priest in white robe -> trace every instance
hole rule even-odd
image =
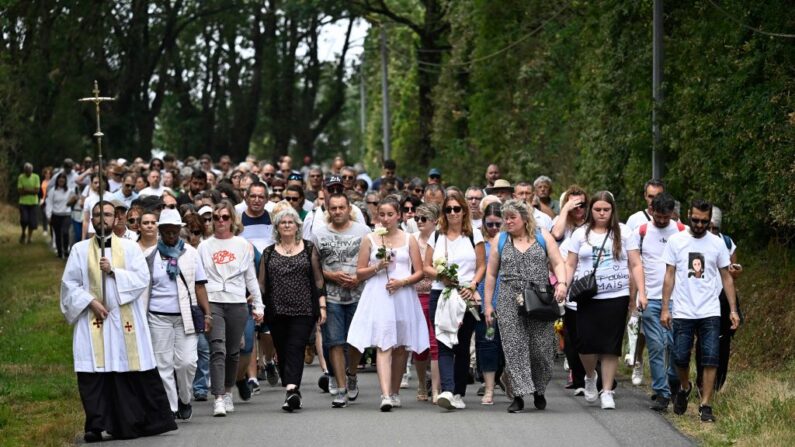
[[[162,382],[157,371],[147,319],[146,305],[141,297],[149,285],[149,271],[141,250],[136,243],[116,237],[111,231],[115,222],[114,206],[109,202],[102,201],[102,207],[106,238],[97,235],[75,244],[70,254],[62,279],[60,305],[67,322],[74,326],[73,337],[74,368],[77,374],[78,386],[86,417],[84,438],[88,442],[101,441],[103,430],[116,439],[126,439],[158,434],[177,429]],[[100,203],[91,210],[94,227],[99,228]],[[103,258],[100,245],[104,239],[106,248]],[[104,278],[104,300],[102,290],[102,278]]]

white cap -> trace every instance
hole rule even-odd
[[[158,227],[165,225],[170,225],[183,226],[185,225],[182,221],[181,217],[178,211],[171,209],[166,208],[161,211],[158,223]]]
[[[208,213],[212,213],[212,208],[209,206],[207,206],[205,205],[198,210],[198,213],[200,216],[205,214]]]

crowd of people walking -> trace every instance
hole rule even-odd
[[[412,363],[418,379],[416,398],[450,412],[466,409],[464,400],[473,376],[482,382],[480,404],[496,405],[495,390],[502,387],[509,397],[508,413],[522,412],[531,395],[535,409],[544,411],[556,353],[561,346],[570,378],[564,387],[607,410],[616,408],[616,377],[625,347],[625,335],[639,325],[641,335],[624,360],[634,368],[632,383],[642,383],[644,358],[649,366],[654,410],[684,414],[695,382],[701,421],[715,421],[710,401],[726,379],[731,337],[741,322],[733,280],[742,273],[733,240],[721,233],[721,210],[701,199],[693,200],[683,214],[661,180],[653,179],[643,186],[646,207],[621,224],[616,200],[609,191],[588,191],[571,184],[556,201],[549,176],[513,184],[501,176],[498,165],[486,166],[483,182],[463,189],[444,183],[441,169],[431,168],[424,177],[399,178],[394,160],[384,160],[381,176],[373,180],[358,166],[348,166],[339,156],[325,169],[310,162],[295,170],[288,155],[274,165],[250,157],[238,164],[204,155],[196,159],[113,160],[101,167],[87,159],[78,164],[68,159],[39,178],[28,164],[19,179],[21,243],[27,243],[42,217],[56,253],[67,261],[62,283],[61,308],[74,331],[75,369],[86,415],[85,440],[100,441],[104,431],[117,438],[144,436],[176,429],[175,421],[190,420],[197,401],[206,401],[214,417],[231,416],[237,401],[247,401],[261,390],[260,379],[284,387],[283,411],[301,411],[305,361],[318,355],[323,374],[317,384],[332,395],[330,407],[342,409],[360,397],[357,373],[370,356],[377,369],[379,389],[364,395],[384,413],[399,407]],[[691,384],[690,357],[695,344],[698,373]]]

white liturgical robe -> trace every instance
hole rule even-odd
[[[105,285],[106,295],[104,305],[108,312],[107,318],[100,324],[104,346],[104,365],[99,366],[95,359],[90,330],[93,314],[88,305],[95,298],[90,291],[89,268],[89,254],[90,244],[97,246],[96,237],[75,244],[71,251],[62,279],[60,301],[61,310],[69,324],[74,325],[73,340],[74,368],[76,372],[114,372],[145,371],[156,367],[144,300],[140,299],[149,286],[149,272],[144,256],[136,242],[114,237],[111,244],[120,244],[124,254],[123,268],[113,268],[113,275],[106,275]],[[120,253],[119,247],[105,249],[105,255],[115,267],[112,252]],[[127,360],[137,356],[132,351],[128,354],[128,343],[137,348],[138,367]],[[124,321],[125,312],[130,316],[132,321]],[[122,312],[122,306],[127,304],[129,311]]]

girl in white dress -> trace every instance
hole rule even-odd
[[[383,227],[364,237],[361,244],[356,275],[360,281],[367,280],[349,330],[348,343],[362,352],[369,347],[377,347],[377,369],[381,391],[381,411],[389,411],[394,407],[400,407],[399,390],[409,351],[422,352],[429,347],[428,330],[416,291],[412,286],[423,277],[422,262],[417,241],[398,228],[399,204],[394,198],[389,197],[379,202],[377,219]]]

